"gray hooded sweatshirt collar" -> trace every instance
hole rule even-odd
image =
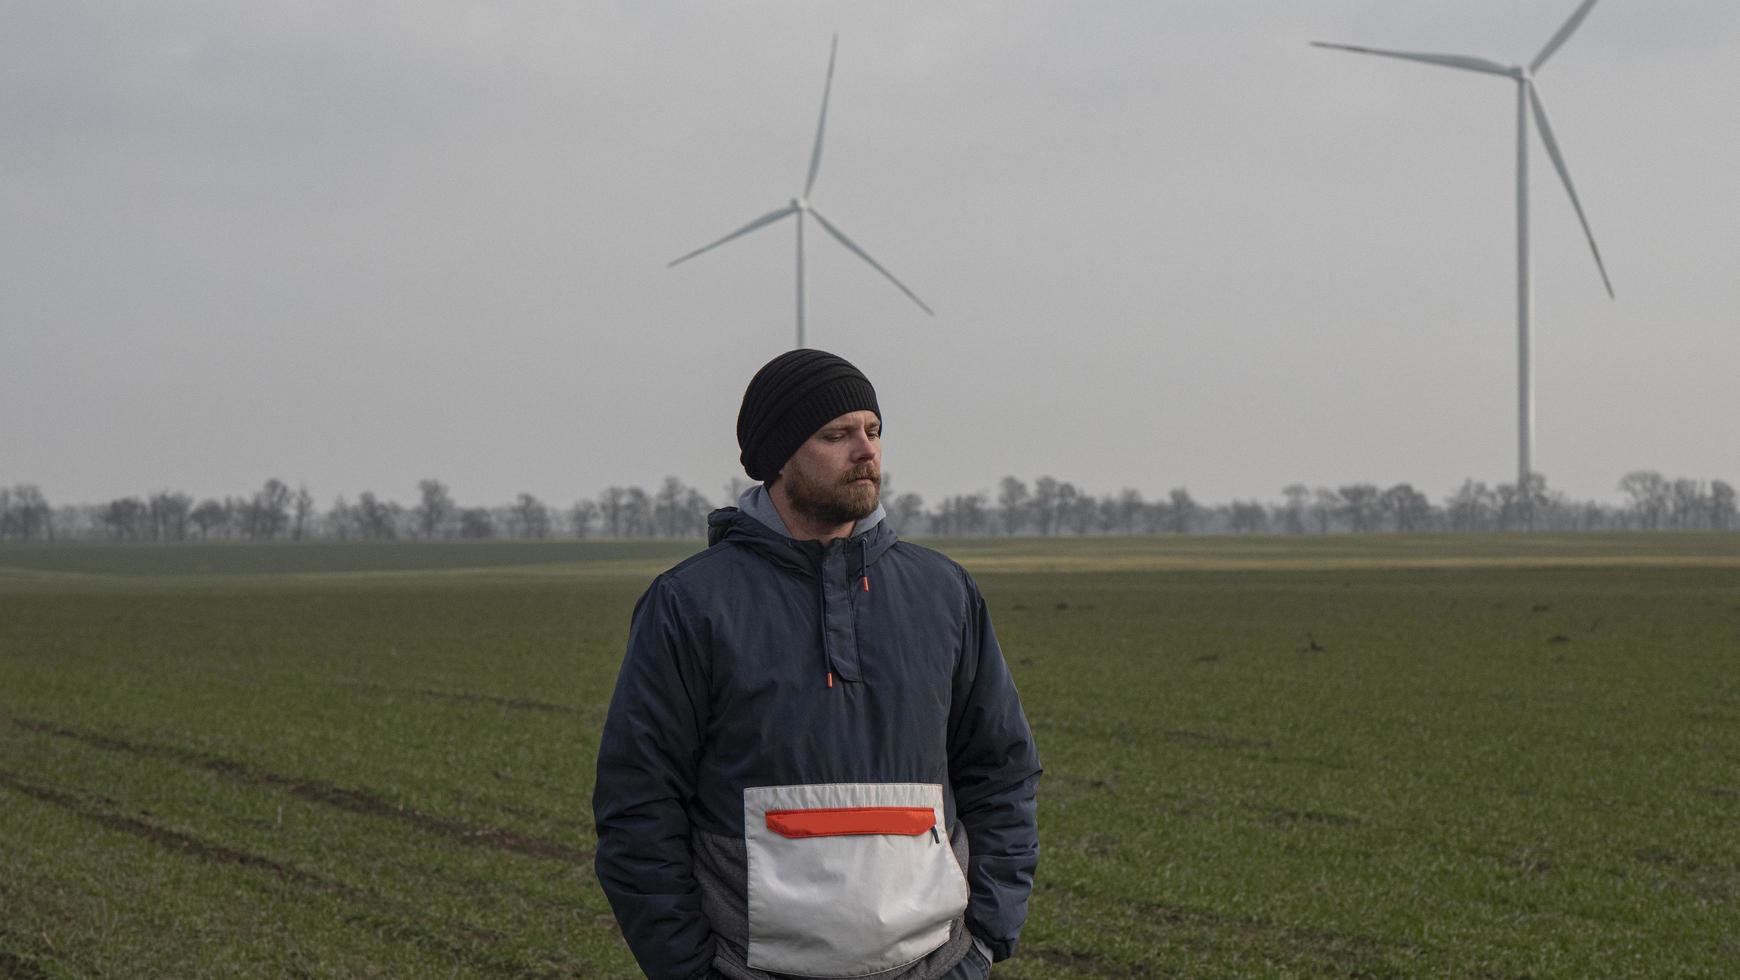
[[[742,491],[737,500],[737,507],[743,513],[789,540],[793,537],[780,516],[764,484],[754,484]],[[875,511],[857,522],[849,537],[856,538],[874,528],[886,518],[886,511],[879,501]]]

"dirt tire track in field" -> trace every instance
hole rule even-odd
[[[1051,723],[1053,729],[1117,744],[1149,747],[1156,741],[1226,750],[1269,750],[1275,747],[1272,741],[1181,729],[1171,729],[1152,732],[1131,731],[1127,727],[1095,720],[1082,722]]]
[[[149,821],[103,810],[72,794],[55,788],[30,782],[7,770],[0,769],[0,786],[58,807],[114,830],[140,837],[166,848],[220,863],[231,863],[252,869],[266,871],[278,877],[337,894],[356,893],[352,889],[335,880],[283,864],[260,855],[203,840]]]
[[[1337,976],[1366,978],[1403,978],[1410,974],[1383,961],[1390,952],[1418,954],[1422,950],[1414,944],[1243,915],[1140,899],[1114,899],[1131,918],[1172,927],[1200,930],[1211,945],[1234,947],[1249,953],[1256,946],[1305,963],[1332,964]],[[1117,963],[1097,953],[1045,947],[1028,947],[1022,954],[1096,978],[1143,978],[1157,975],[1143,966]],[[1084,901],[1104,901],[1110,896],[1091,894],[1078,885],[1061,885],[1058,890]]]
[[[1365,821],[1360,816],[1312,809],[1295,809],[1274,805],[1250,803],[1240,804],[1240,808],[1248,812],[1255,813],[1275,822],[1285,824],[1296,824],[1300,823],[1339,827],[1356,826],[1362,825]]]
[[[1159,737],[1165,740],[1175,742],[1207,744],[1217,748],[1240,749],[1267,749],[1273,747],[1269,740],[1250,739],[1188,730],[1166,730],[1159,733]]]
[[[0,786],[60,808],[108,828],[140,838],[172,852],[219,863],[233,864],[274,876],[352,902],[359,911],[346,917],[349,922],[366,924],[374,931],[394,934],[447,951],[450,956],[474,964],[494,974],[510,977],[555,977],[565,975],[553,967],[538,969],[513,957],[492,952],[485,947],[499,946],[503,937],[492,930],[452,920],[425,921],[416,911],[323,875],[296,868],[263,856],[206,840],[135,817],[107,811],[72,793],[23,779],[9,770],[0,769]],[[0,976],[8,980],[46,980],[47,974],[33,964],[0,947]],[[480,945],[466,945],[452,939],[458,934]],[[0,942],[9,937],[0,930]]]
[[[15,924],[17,917],[15,912],[12,916],[0,915],[0,977],[4,980],[47,980],[49,974],[25,954],[40,958],[46,944],[46,933],[43,940],[22,935]],[[8,886],[8,881],[0,880],[0,913],[22,907],[22,901],[17,890]]]
[[[578,709],[567,705],[524,698],[509,698],[466,692],[447,692],[431,689],[395,688],[388,687],[383,690],[407,694],[426,699],[472,704],[489,704],[517,710],[527,710],[570,715],[578,714]]]
[[[310,778],[284,775],[233,760],[169,746],[155,745],[62,727],[47,722],[15,717],[12,724],[28,731],[71,739],[100,749],[169,760],[251,784],[281,789],[299,798],[360,815],[396,820],[433,834],[474,846],[480,846],[534,857],[584,865],[591,863],[593,852],[548,839],[488,825],[474,825],[430,814],[412,807],[394,805],[374,795]]]
[[[48,980],[49,974],[36,960],[41,958],[45,943],[7,928],[9,924],[6,919],[0,917],[0,980]],[[16,907],[19,901],[16,893],[6,888],[4,882],[0,882],[0,910]]]
[[[0,976],[9,980],[48,980],[49,975],[33,962],[24,959],[0,947]],[[5,936],[0,933],[0,941],[5,941]]]
[[[1223,914],[1204,909],[1176,906],[1149,900],[1126,903],[1155,918],[1171,923],[1204,925],[1237,933],[1242,941],[1260,937],[1269,938],[1296,955],[1329,960],[1346,969],[1361,971],[1350,974],[1358,976],[1391,975],[1384,972],[1373,973],[1375,966],[1368,961],[1388,948],[1409,949],[1409,944],[1388,943],[1378,938],[1272,920],[1255,916]]]
[[[1133,980],[1155,976],[1151,970],[1140,966],[1130,966],[1113,962],[1099,954],[1043,947],[1024,947],[1021,952],[1022,957],[1035,960],[1046,965],[1049,970],[1062,971],[1071,976],[1090,977],[1096,980]]]
[[[526,710],[569,715],[579,715],[579,709],[574,706],[525,698],[488,695],[471,692],[456,692],[425,688],[412,688],[362,682],[353,682],[345,685],[351,688],[410,696],[415,698],[471,704],[489,704],[517,710]]]

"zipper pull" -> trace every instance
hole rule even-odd
[[[870,584],[868,580],[867,574],[864,574],[861,579],[863,591],[867,593],[870,591]]]
[[[834,676],[832,671],[827,672],[827,687],[832,689],[834,685]]]
[[[930,830],[931,835],[933,839],[933,843],[940,843],[940,837],[936,826],[933,824]]]

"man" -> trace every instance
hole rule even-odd
[[[964,570],[938,553],[897,540],[880,507],[881,416],[873,386],[852,364],[825,352],[798,349],[769,361],[748,384],[736,424],[742,463],[756,485],[709,518],[709,548],[659,576],[638,603],[600,748],[594,806],[598,838],[596,871],[633,953],[651,980],[763,980],[770,977],[873,977],[877,980],[981,980],[1015,949],[1037,861],[1036,791],[1040,768],[1030,731],[977,588]]]

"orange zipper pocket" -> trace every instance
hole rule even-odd
[[[930,807],[870,806],[864,807],[822,808],[765,811],[766,828],[788,838],[801,838],[855,835],[887,835],[918,836],[930,831],[935,839],[935,811]]]

